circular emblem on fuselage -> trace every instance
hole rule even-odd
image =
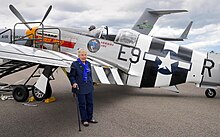
[[[100,42],[96,39],[92,39],[88,42],[87,46],[88,50],[93,53],[97,52],[100,48]]]

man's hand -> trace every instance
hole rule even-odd
[[[75,82],[72,86],[73,88],[77,88],[78,86],[77,82],[76,84]]]

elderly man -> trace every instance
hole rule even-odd
[[[87,127],[88,125],[89,127],[89,123],[98,123],[97,121],[93,119],[93,94],[94,90],[92,77],[91,64],[86,60],[87,58],[87,52],[83,49],[79,49],[78,52],[78,60],[72,63],[71,70],[69,74],[69,78],[71,82],[72,86],[72,91],[75,96],[77,96],[79,104],[79,107],[81,119],[82,124]]]

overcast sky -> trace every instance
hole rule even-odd
[[[186,27],[190,21],[194,21],[192,28],[189,34],[188,39],[183,42],[178,42],[178,44],[202,51],[209,51],[213,50],[220,53],[220,7],[219,0],[149,0],[128,0],[124,1],[120,0],[110,0],[106,1],[100,0],[70,0],[66,1],[62,0],[36,0],[32,1],[28,0],[9,0],[5,1],[1,0],[0,11],[0,28],[8,27],[13,27],[13,24],[19,21],[11,12],[8,5],[13,4],[17,8],[27,21],[40,21],[45,13],[50,4],[54,7],[46,20],[45,20],[44,24],[49,25],[67,27],[81,27],[86,28],[92,24],[98,26],[105,25],[109,26],[112,32],[117,32],[118,29],[123,28],[131,28],[145,9],[145,8],[160,9],[185,9],[190,12],[163,16],[158,21],[150,34],[155,36],[172,37],[178,37]]]

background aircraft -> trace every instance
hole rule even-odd
[[[137,87],[170,87],[187,82],[194,83],[199,87],[206,87],[206,97],[215,97],[216,93],[214,89],[219,83],[219,67],[218,63],[219,57],[215,54],[209,53],[206,55],[172,43],[145,34],[142,30],[146,28],[142,25],[132,29],[120,29],[116,35],[108,34],[108,27],[97,28],[92,31],[84,31],[77,29],[72,29],[60,27],[56,27],[44,26],[43,23],[50,11],[52,7],[51,5],[40,23],[39,21],[40,27],[32,27],[28,26],[33,22],[26,22],[19,12],[10,4],[10,9],[21,21],[28,29],[26,33],[27,40],[24,46],[12,44],[0,43],[0,58],[8,59],[16,62],[21,62],[29,66],[19,69],[20,70],[37,65],[44,69],[41,75],[35,85],[31,86],[33,95],[37,100],[41,100],[50,97],[52,92],[49,85],[50,77],[57,67],[63,67],[68,74],[72,62],[77,58],[76,52],[80,48],[85,48],[89,53],[88,59],[92,64],[93,78],[95,82],[107,84],[127,85]],[[14,98],[18,101],[23,101],[27,99],[28,91],[27,80],[24,85],[15,86],[13,90]],[[162,11],[151,11],[151,13],[156,14],[163,15]],[[190,23],[183,36],[187,35],[192,23]],[[5,75],[14,73],[9,67]],[[12,43],[18,41],[14,36]],[[13,34],[17,33],[15,28]],[[19,68],[18,65],[13,68]],[[164,13],[169,13],[166,10]]]

